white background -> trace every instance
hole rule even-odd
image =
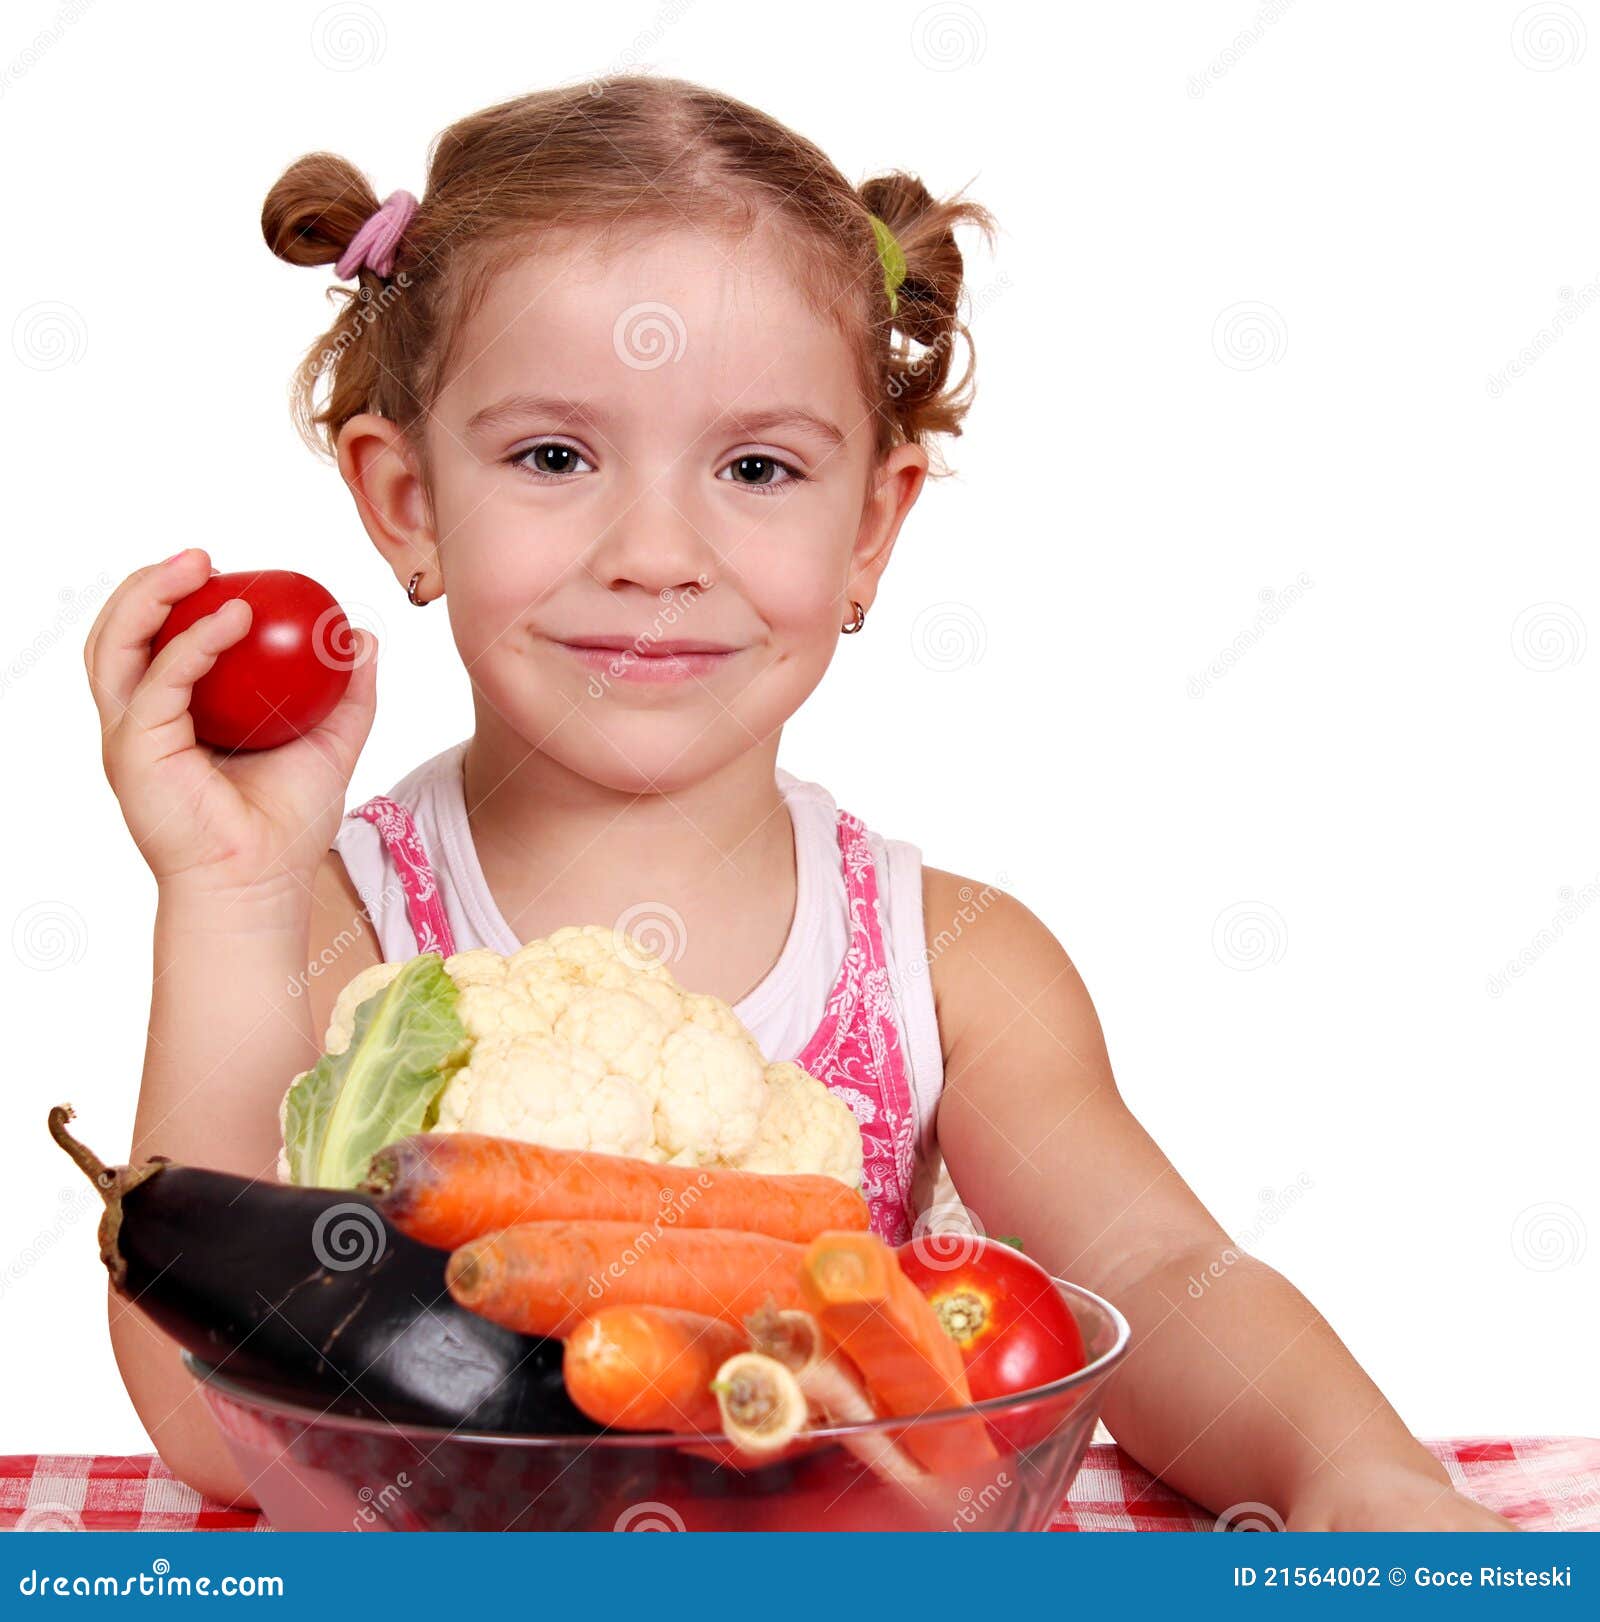
[[[383,640],[378,719],[349,795],[353,806],[470,729],[469,691],[441,616],[413,613],[365,538],[344,485],[295,438],[285,403],[290,367],[327,319],[330,272],[287,268],[263,247],[258,211],[284,165],[318,147],[346,154],[386,193],[423,187],[426,143],[444,125],[491,100],[632,65],[698,79],[760,105],[818,142],[852,181],[904,165],[944,195],[968,183],[1004,227],[995,254],[970,244],[980,396],[947,481],[924,492],[869,621],[786,732],[781,760],[935,865],[1005,884],[1055,930],[1091,987],[1126,1098],[1221,1222],[1308,1293],[1420,1436],[1597,1432],[1600,872],[1594,732],[1600,709],[1600,582],[1595,515],[1600,303],[1600,4],[1393,4],[861,5],[534,8],[516,4],[55,7],[26,0],[0,23],[6,252],[0,262],[8,516],[3,616],[9,1145],[0,1192],[0,1452],[147,1450],[110,1356],[89,1186],[46,1138],[47,1107],[70,1099],[83,1136],[111,1160],[126,1154],[143,1059],[154,891],[103,777],[81,646],[109,586],[133,568],[202,542],[220,568],[289,567],[318,576]]]

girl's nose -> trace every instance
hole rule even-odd
[[[692,585],[707,588],[719,573],[720,561],[717,548],[694,520],[658,491],[643,491],[608,525],[590,557],[590,573],[606,587],[635,584],[657,594]]]

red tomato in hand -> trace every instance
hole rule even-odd
[[[189,711],[199,740],[221,750],[266,749],[284,744],[312,729],[336,707],[348,686],[358,647],[344,612],[323,586],[305,575],[284,569],[216,574],[188,597],[174,604],[153,643],[153,655],[184,629],[233,598],[244,598],[252,609],[251,625],[242,638],[219,654],[212,668],[194,684]]]
[[[1017,1394],[1075,1373],[1088,1362],[1081,1332],[1069,1307],[1046,1270],[1006,1242],[981,1236],[929,1233],[905,1243],[895,1253],[904,1273],[928,1298],[961,1351],[973,1402]],[[1059,1411],[990,1420],[990,1431],[1013,1448],[1024,1449],[1055,1427]]]

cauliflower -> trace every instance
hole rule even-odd
[[[755,1137],[738,1160],[744,1169],[763,1172],[784,1172],[798,1165],[859,1187],[862,1179],[862,1143],[859,1125],[849,1108],[828,1091],[823,1083],[791,1060],[768,1065],[766,1075],[770,1098]]]
[[[826,1174],[859,1189],[863,1173],[860,1130],[848,1105],[792,1061],[767,1063],[755,1039],[720,998],[684,991],[661,960],[632,937],[602,925],[568,926],[505,957],[487,948],[375,965],[354,976],[335,1000],[319,1064],[293,1079],[280,1105],[279,1179],[347,1188],[360,1181],[372,1153],[394,1139],[422,1130],[485,1132],[558,1147],[626,1155],[660,1163]]]

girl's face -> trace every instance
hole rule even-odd
[[[390,489],[408,546],[392,548],[397,578],[420,566],[443,578],[454,636],[478,695],[517,736],[589,778],[631,793],[697,781],[775,732],[822,678],[855,599],[868,606],[901,522],[918,495],[928,462],[915,446],[871,466],[874,429],[839,331],[812,313],[755,235],[733,245],[687,230],[654,238],[603,262],[584,252],[531,255],[499,277],[461,338],[458,365],[425,427],[433,477],[426,504]],[[671,656],[680,642],[709,651]]]

